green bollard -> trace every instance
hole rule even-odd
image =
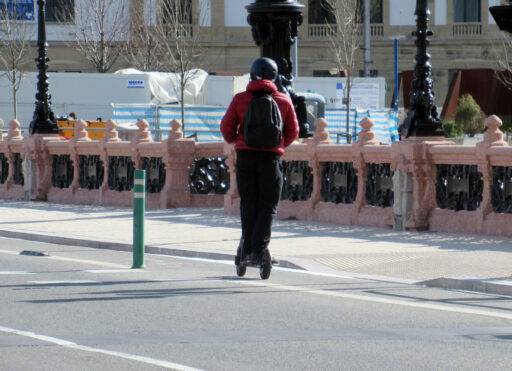
[[[144,250],[145,246],[144,237],[144,227],[145,205],[146,170],[135,170],[134,174],[133,203],[133,264],[132,269],[144,268]]]

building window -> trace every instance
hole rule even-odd
[[[192,24],[192,0],[166,0],[162,3],[161,16],[161,22],[165,24],[168,23],[173,24],[177,19],[180,24]]]
[[[381,0],[370,0],[370,22],[373,24],[382,24],[383,22],[383,1]],[[361,5],[361,9],[363,9],[363,15],[364,13],[364,0],[362,0],[363,4]]]
[[[454,0],[454,22],[458,23],[467,22],[481,22],[481,0]]]
[[[5,1],[0,1],[0,18],[4,19],[21,20],[30,21],[34,20],[34,0],[9,0]]]
[[[75,0],[46,0],[46,21],[50,22],[54,22],[73,23],[75,19]]]
[[[334,16],[327,1],[325,0],[309,0],[308,7],[308,14],[309,24],[334,24],[335,20]]]
[[[310,0],[308,4],[308,16],[310,24],[331,24],[335,23],[335,17],[327,0]],[[370,0],[370,20],[372,24],[379,24],[383,23],[383,0]],[[361,16],[364,16],[364,0],[359,0],[360,4],[359,8],[361,11]],[[363,24],[363,19],[359,22]]]

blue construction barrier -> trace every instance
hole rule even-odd
[[[164,140],[170,129],[170,122],[175,119],[181,121],[181,108],[176,105],[159,106],[155,105],[139,105],[127,104],[123,105],[115,104],[113,108],[113,118],[122,127],[135,129],[135,122],[139,119],[146,119],[152,130],[160,130]],[[201,142],[213,142],[222,141],[222,136],[220,132],[220,123],[227,108],[216,106],[186,106],[185,111],[185,136],[197,135],[197,140]],[[398,139],[398,114],[392,110],[367,111],[351,109],[349,117],[349,134],[353,141],[357,140],[357,136],[360,130],[359,122],[365,117],[371,118],[374,122],[373,130],[378,140],[382,143],[392,143]],[[325,117],[329,124],[328,129],[333,143],[347,143],[346,116],[347,111],[343,109],[326,109]]]

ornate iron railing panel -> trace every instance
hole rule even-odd
[[[217,158],[205,158],[195,159],[189,171],[189,180],[190,192],[193,194],[226,194],[230,187],[230,182],[229,169],[226,163],[226,158],[215,157]]]
[[[390,168],[390,164],[371,163],[367,165],[368,172],[366,190],[366,201],[368,205],[380,207],[389,207],[393,206],[394,198],[393,183],[392,176],[393,178],[393,173]]]
[[[53,187],[60,188],[68,188],[71,184],[73,180],[74,174],[74,170],[73,163],[69,155],[53,155],[52,160],[52,183]]]
[[[492,203],[493,211],[497,213],[512,213],[512,167],[493,167],[492,170],[493,174],[492,193]]]
[[[323,164],[321,194],[323,201],[328,202],[350,204],[355,201],[357,194],[357,187],[358,181],[356,172],[351,162],[328,162]]]
[[[479,207],[482,200],[483,192],[483,175],[479,172],[476,165],[437,165],[436,199],[438,207],[442,209],[449,209],[457,211],[463,210],[470,211],[474,211]]]
[[[22,166],[23,161],[20,153],[15,153],[13,156],[13,169],[14,171],[13,176],[14,184],[23,186],[24,185],[23,164]]]
[[[164,186],[166,177],[165,166],[161,158],[151,157],[142,157],[142,169],[146,171],[146,189],[148,193],[160,193]]]
[[[311,169],[307,161],[282,161],[283,179],[283,186],[281,196],[281,200],[298,201],[304,201],[310,199],[313,189],[313,177]]]
[[[103,182],[104,178],[104,165],[101,160],[99,155],[89,155],[87,156],[79,156],[79,182],[80,188],[91,190],[99,189]]]
[[[0,184],[4,184],[8,178],[9,164],[8,160],[4,153],[0,153]]]
[[[108,156],[108,186],[109,190],[117,191],[120,192],[125,191],[129,191],[133,189],[134,181],[134,164],[132,158],[127,156]]]

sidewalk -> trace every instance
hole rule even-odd
[[[411,283],[420,283],[430,286],[479,291],[498,294],[512,295],[512,239],[435,233],[396,232],[391,230],[383,229],[341,226],[311,222],[289,220],[276,222],[270,247],[273,254],[286,267],[304,269],[321,273]],[[94,206],[60,205],[45,203],[11,202],[0,201],[0,236],[27,239],[64,244],[130,250],[132,239],[132,209]],[[219,259],[233,259],[240,235],[239,218],[235,216],[225,215],[221,209],[173,209],[148,211],[146,218],[146,240],[148,252]]]

